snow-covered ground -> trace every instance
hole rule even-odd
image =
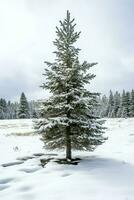
[[[108,128],[105,133],[109,138],[106,143],[99,147],[93,152],[74,152],[74,155],[82,158],[81,162],[77,165],[60,165],[54,162],[49,162],[43,169],[40,165],[40,159],[43,158],[52,157],[49,155],[38,156],[34,153],[51,153],[45,151],[43,148],[43,143],[39,140],[39,136],[32,134],[34,132],[32,120],[1,120],[0,123],[0,200],[57,200],[61,199],[68,200],[75,200],[73,199],[82,200],[134,200],[134,119],[108,119],[105,124]],[[58,152],[59,156],[63,156],[63,152]],[[10,164],[6,167],[2,164]],[[13,166],[10,166],[12,162]]]

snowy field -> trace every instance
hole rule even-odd
[[[38,136],[34,133],[32,120],[1,120],[0,123],[0,200],[63,200],[119,200],[134,200],[134,119],[108,119],[105,124],[108,128],[105,133],[109,138],[106,143],[96,149],[93,153],[85,152],[74,152],[74,155],[82,158],[81,162],[77,165],[60,165],[52,161],[50,162],[43,168],[40,163],[40,159],[53,157],[55,155],[48,155],[52,152],[46,152],[43,148],[43,143],[40,141]],[[63,152],[58,152],[58,156],[64,156]],[[46,153],[46,155],[42,155],[37,153]],[[57,153],[56,151],[51,153]]]

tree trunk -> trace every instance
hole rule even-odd
[[[66,128],[66,158],[67,160],[71,160],[72,159],[71,150],[71,128],[69,124]],[[70,119],[70,116],[71,114],[69,109],[67,112],[67,118]],[[67,105],[71,104],[70,103],[70,98],[68,95],[67,100]],[[67,66],[70,66],[70,60],[67,61]],[[69,88],[67,88],[67,93],[69,93]]]
[[[70,127],[69,125],[66,129],[66,159],[72,160],[70,159],[72,159],[71,146],[71,142],[70,131]]]

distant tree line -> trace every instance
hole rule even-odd
[[[131,91],[131,92],[123,90],[122,94],[121,92],[120,94],[117,90],[114,94],[110,89],[110,93],[108,98],[106,95],[104,95],[99,98],[99,104],[100,104],[99,108],[96,109],[96,113],[100,116],[102,117],[115,118],[125,118],[134,117],[134,90]]]
[[[14,102],[14,103],[10,101],[6,101],[5,99],[1,98],[0,99],[0,119],[14,119],[37,118],[39,117],[39,102],[34,101],[30,101],[28,102],[26,97],[24,93],[22,93],[20,98],[20,102]]]
[[[127,118],[134,117],[134,90],[131,91],[131,92],[123,90],[123,92],[121,93],[117,91],[114,94],[110,89],[110,93],[109,96],[103,95],[98,98],[99,104],[94,110],[94,111],[96,115],[101,117],[116,118]],[[38,101],[30,101],[28,102],[26,97],[24,93],[22,93],[20,98],[20,102],[16,102],[6,101],[5,99],[1,98],[0,99],[0,119],[12,119],[31,118],[40,118],[41,116],[40,109],[40,102]]]

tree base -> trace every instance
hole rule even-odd
[[[65,158],[62,158],[56,159],[53,157],[49,158],[44,158],[40,159],[41,165],[43,168],[50,162],[52,161],[57,163],[60,164],[76,165],[78,165],[78,163],[79,163],[81,159],[79,158],[75,158],[70,160]]]
[[[55,160],[56,163],[61,164],[75,165],[79,165],[78,164],[81,159],[79,158],[75,158],[70,160],[68,159],[59,159]]]

